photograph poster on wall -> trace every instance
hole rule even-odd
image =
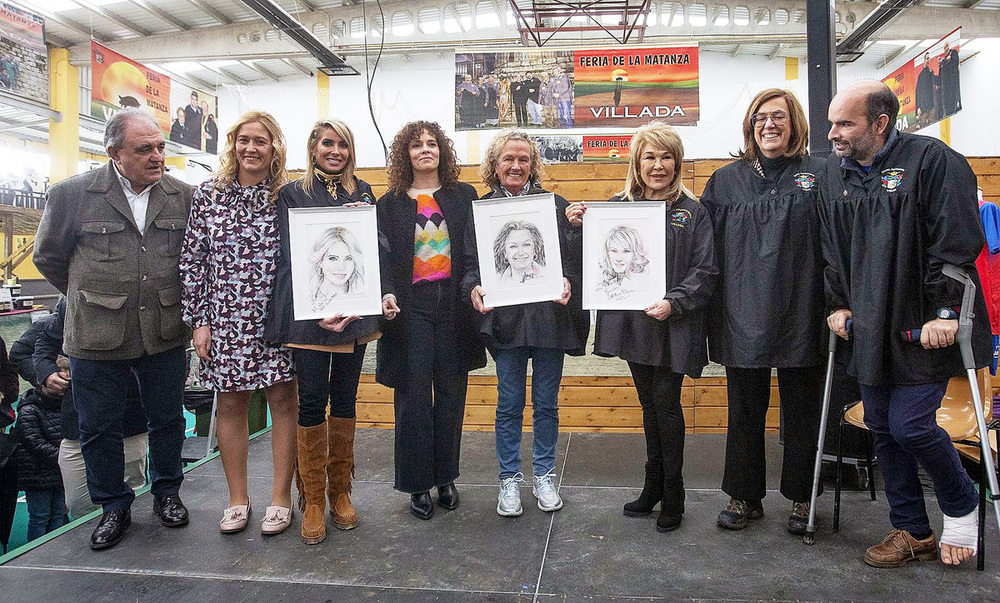
[[[643,310],[656,301],[662,300],[666,292],[666,254],[665,250],[666,214],[665,201],[588,204],[583,223],[583,308],[597,310]]]
[[[289,231],[294,320],[318,320],[339,314],[364,316],[381,314],[381,293],[378,246],[378,235],[375,205],[356,207],[317,207],[289,209]]]
[[[473,205],[481,280],[486,307],[497,307],[556,300],[561,297],[563,290],[563,273],[554,195],[549,193],[515,197],[478,200]]]

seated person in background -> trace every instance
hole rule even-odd
[[[62,354],[65,299],[61,297],[53,314],[36,321],[12,347],[21,376],[35,386],[42,396],[61,400],[62,439],[58,447],[58,457],[67,509],[72,518],[79,518],[97,509],[91,500],[87,487],[85,466],[81,449],[78,416],[73,401],[71,382],[68,365],[60,369],[56,359]],[[130,386],[122,419],[125,455],[125,481],[134,491],[146,483],[147,447],[148,442],[146,420],[140,401],[137,382],[133,381]],[[31,362],[29,367],[22,358],[26,351]]]

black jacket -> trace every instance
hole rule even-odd
[[[974,309],[973,348],[977,368],[988,365],[991,355],[991,337],[987,311],[974,263],[985,243],[978,207],[975,175],[965,158],[938,140],[929,137],[900,133],[894,144],[874,162],[868,175],[841,166],[841,159],[831,155],[826,164],[821,213],[827,301],[831,310],[849,308],[853,315],[853,356],[847,369],[866,385],[919,384],[934,382],[965,374],[958,345],[925,351],[919,344],[904,343],[900,334],[934,319],[938,308],[961,305],[963,286],[942,273],[943,264],[953,264],[969,272],[977,287]]]
[[[659,321],[640,311],[598,310],[594,354],[607,357],[616,356],[631,362],[647,365],[667,367],[676,373],[683,373],[697,379],[708,361],[706,342],[706,308],[711,298],[718,274],[712,225],[708,210],[693,199],[683,195],[667,208],[666,255],[667,260],[666,279],[667,294],[663,297],[671,303],[671,313],[667,320]],[[615,196],[611,202],[627,201],[620,196]]]
[[[273,292],[268,310],[264,334],[264,340],[277,344],[291,343],[333,346],[347,344],[376,332],[379,326],[379,318],[375,316],[362,317],[348,325],[343,332],[337,333],[320,327],[317,320],[294,321],[293,297],[291,274],[288,208],[340,206],[350,203],[375,203],[372,189],[366,182],[356,179],[356,186],[353,194],[348,194],[341,184],[337,186],[337,198],[332,197],[320,179],[316,177],[312,196],[307,195],[300,181],[293,182],[284,186],[279,192],[277,203],[277,216],[280,250],[275,275]]]
[[[561,196],[555,194],[555,208],[559,230],[563,276],[571,282],[571,296],[567,305],[551,302],[540,302],[495,308],[483,316],[480,332],[488,348],[546,347],[564,350],[571,355],[583,355],[589,332],[589,311],[582,310],[582,241],[576,232],[572,232],[564,211],[569,203]],[[464,299],[471,305],[471,290],[481,284],[474,222],[470,216],[465,243],[465,262],[467,267],[462,286]],[[500,198],[504,195],[499,191],[492,191],[481,198]],[[535,185],[526,194],[535,194],[548,192]]]
[[[62,487],[61,473],[58,464],[59,445],[62,439],[60,401],[39,396],[33,388],[25,394],[18,409],[18,429],[20,433],[20,445],[15,453],[15,457],[18,469],[18,483],[21,490],[48,490]]]
[[[715,233],[716,257],[720,270],[720,280],[710,309],[709,344],[711,359],[723,365],[742,368],[807,367],[822,364],[825,322],[818,208],[824,162],[807,156],[791,162],[774,180],[763,178],[748,161],[739,160],[717,170],[708,181],[700,202],[711,212]]]
[[[406,328],[409,315],[407,311],[412,290],[414,239],[417,203],[407,195],[390,192],[380,198],[376,206],[380,232],[388,240],[388,248],[382,247],[382,293],[395,295],[401,311],[393,321],[382,321],[383,335],[377,347],[376,381],[389,387],[399,387],[405,382],[407,361]],[[473,236],[471,203],[477,196],[475,189],[466,183],[457,183],[453,186],[440,189],[434,194],[448,228],[451,249],[452,289],[457,301],[455,305],[459,340],[454,344],[460,347],[467,372],[486,365],[484,347],[477,334],[479,319],[462,290],[462,276],[467,270],[466,259],[462,253],[468,237]]]
[[[39,385],[32,356],[34,351],[35,341],[38,335],[45,327],[52,315],[47,315],[31,323],[18,339],[11,345],[9,358],[17,367],[18,376],[35,387]]]

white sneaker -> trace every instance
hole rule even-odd
[[[562,508],[563,502],[557,491],[553,481],[555,475],[554,470],[542,476],[533,476],[533,483],[532,494],[537,498],[537,505],[539,509],[545,512],[551,512],[556,511]]]
[[[522,507],[520,497],[520,484],[524,482],[522,473],[519,472],[512,477],[501,480],[498,498],[497,512],[500,516],[509,517],[515,517],[522,514]]]

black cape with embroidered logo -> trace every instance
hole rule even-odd
[[[822,265],[818,217],[819,189],[824,160],[807,157],[792,159],[775,180],[765,179],[747,161],[739,160],[717,170],[708,181],[700,201],[710,210],[715,228],[716,257],[720,268],[720,280],[710,309],[709,346],[711,360],[727,366],[746,368],[782,367],[787,368],[815,366],[823,362],[824,320]]]
[[[685,374],[693,378],[699,378],[708,360],[706,344],[706,309],[716,282],[718,271],[716,264],[711,220],[704,206],[683,195],[667,209],[666,254],[667,258],[665,299],[671,302],[671,314],[666,321],[658,321],[641,311],[607,310],[598,311],[594,355],[607,357],[616,356],[630,362],[669,368],[672,372]],[[690,217],[687,221],[670,219],[677,212],[686,212]],[[610,201],[624,201],[623,197],[615,196]]]
[[[886,155],[876,160],[867,176],[841,167],[841,159],[831,155],[826,166],[821,213],[827,301],[830,309],[849,308],[853,314],[853,355],[848,367],[860,383],[873,385],[929,383],[964,374],[958,345],[926,351],[918,344],[904,343],[899,333],[918,328],[935,317],[936,309],[961,305],[963,287],[942,273],[943,264],[953,264],[969,271],[977,285],[973,345],[977,368],[986,366],[991,354],[989,319],[974,263],[985,243],[977,204],[976,177],[965,158],[934,138],[901,133]]]

